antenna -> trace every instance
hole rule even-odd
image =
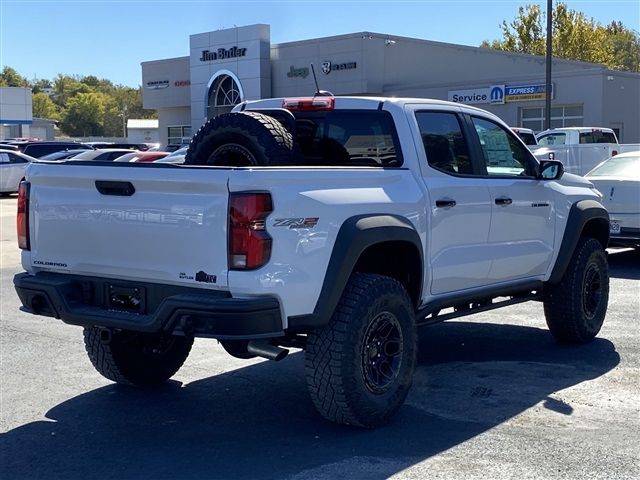
[[[310,64],[313,77],[316,88],[316,92],[314,93],[314,97],[317,96],[334,96],[331,92],[323,90],[320,90],[318,82],[313,63]]]

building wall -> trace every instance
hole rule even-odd
[[[602,112],[603,126],[620,129],[620,143],[640,143],[640,82],[637,75],[620,72],[607,71],[603,76],[603,108]]]
[[[314,64],[320,89],[330,91],[337,95],[373,95],[451,99],[452,93],[461,91],[486,92],[486,100],[467,102],[495,113],[512,126],[521,126],[523,110],[529,114],[537,109],[543,117],[544,93],[531,97],[513,95],[502,103],[492,103],[488,95],[491,87],[528,86],[543,88],[545,81],[545,57],[502,52],[493,50],[367,32],[271,45],[269,25],[252,25],[190,36],[190,57],[143,63],[144,107],[159,109],[161,143],[167,137],[166,125],[191,124],[193,134],[205,120],[208,93],[215,76],[221,72],[229,72],[240,82],[244,100],[272,97],[312,95],[317,90],[309,65]],[[620,129],[624,142],[640,142],[640,121],[637,106],[640,102],[640,75],[607,71],[604,66],[582,62],[553,59],[553,93],[552,108],[556,111],[561,107],[582,109],[581,124],[587,126],[609,126]],[[190,81],[190,87],[180,90],[171,83],[175,72]],[[229,50],[246,49],[242,55],[214,58],[219,49]],[[185,110],[180,110],[180,120],[163,118],[164,114],[175,117],[177,106],[190,111],[189,119],[184,121]],[[156,82],[169,79],[167,87],[158,88]]]
[[[0,87],[0,125],[5,125],[0,131],[0,139],[10,138],[20,136],[27,136],[29,131],[27,126],[32,123],[33,119],[32,114],[32,94],[30,88],[16,87]],[[26,127],[23,130],[22,126]]]
[[[158,129],[158,141],[161,145],[161,148],[167,145],[168,141],[168,126],[191,125],[191,113],[190,109],[187,105],[186,107],[174,108],[168,108],[158,109],[158,118],[159,122]],[[196,132],[192,128],[192,134]]]
[[[159,133],[158,129],[129,128],[127,130],[127,139],[129,143],[159,143]]]
[[[287,96],[305,96],[312,95],[317,90],[309,64],[313,63],[320,90],[327,90],[337,95],[359,94],[367,92],[367,82],[365,52],[362,37],[349,35],[275,45],[271,48],[272,72],[272,96],[276,97]],[[330,62],[325,68],[323,73],[323,66],[324,62]]]
[[[210,32],[190,35],[190,55],[189,59],[191,80],[191,124],[195,132],[206,120],[208,93],[216,74],[223,71],[231,72],[240,82],[244,100],[253,100],[271,96],[270,29],[269,25],[260,24]],[[228,52],[234,49],[245,49],[241,55],[225,58],[217,58],[220,48]]]
[[[143,108],[148,109],[156,109],[178,107],[183,107],[189,105],[190,97],[190,84],[189,57],[171,58],[170,59],[146,62],[142,62],[143,96]]]

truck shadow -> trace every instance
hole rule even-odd
[[[419,360],[414,386],[404,407],[389,426],[370,431],[334,425],[322,420],[315,412],[305,389],[303,354],[293,354],[278,365],[263,362],[184,385],[174,381],[158,389],[144,391],[109,385],[75,397],[50,409],[45,419],[15,428],[0,437],[2,479],[68,478],[235,478],[385,478],[412,465],[462,443],[542,402],[549,415],[572,415],[572,406],[550,396],[555,392],[598,377],[613,369],[621,361],[611,341],[600,338],[585,346],[570,348],[557,346],[545,330],[530,327],[467,322],[450,322],[422,331]]]
[[[633,249],[629,250],[611,251],[608,256],[610,277],[635,280],[640,280],[640,249]]]

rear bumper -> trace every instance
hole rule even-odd
[[[622,227],[620,233],[615,234],[611,234],[609,242],[609,246],[625,246],[636,247],[640,246],[640,228]]]
[[[282,318],[279,302],[275,297],[234,298],[227,292],[145,283],[136,283],[104,278],[78,276],[46,272],[41,272],[35,275],[24,273],[14,276],[14,284],[25,311],[38,315],[55,317],[69,324],[84,326],[97,326],[152,333],[159,332],[225,339],[250,339],[278,337],[283,335]],[[116,308],[108,301],[113,287],[126,292],[136,290],[141,307],[139,312]]]

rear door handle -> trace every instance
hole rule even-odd
[[[495,198],[495,204],[504,206],[511,205],[513,201],[511,200],[513,199],[505,197]]]
[[[114,181],[96,180],[95,183],[96,188],[102,195],[123,196],[131,196],[135,193],[135,189],[132,183],[127,181]]]
[[[456,201],[452,199],[440,199],[436,201],[436,207],[439,208],[450,208],[456,205]]]

